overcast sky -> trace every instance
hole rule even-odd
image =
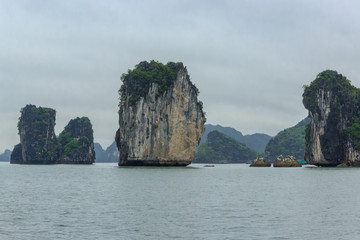
[[[60,133],[69,120],[79,116],[88,116],[93,124],[95,138],[105,149],[113,141],[118,125],[118,90],[121,86],[120,75],[141,61],[153,59],[165,63],[169,61],[182,62],[186,65],[191,79],[200,90],[199,99],[203,101],[208,123],[234,127],[244,134],[265,133],[273,136],[281,130],[294,125],[308,115],[302,104],[303,85],[311,82],[319,72],[328,69],[336,70],[349,78],[355,86],[360,87],[360,1],[311,0],[231,1],[191,0],[133,1],[107,0],[102,1],[78,0],[45,1],[35,0],[0,0],[0,107],[1,117],[0,152],[11,148],[20,141],[16,128],[21,108],[28,104],[53,108],[57,111],[56,134]]]

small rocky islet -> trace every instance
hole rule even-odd
[[[281,155],[280,156],[279,155],[275,161],[274,160],[273,167],[302,167],[302,166],[299,162],[294,156],[290,156],[284,157]]]
[[[38,107],[34,105],[28,105],[21,109],[21,115],[18,124],[18,131],[20,138],[20,144],[16,145],[11,155],[10,163],[15,164],[90,164],[94,163],[95,157],[92,126],[90,120],[86,117],[72,119],[57,138],[55,134],[55,127],[56,111],[50,108]]]
[[[264,160],[266,159],[262,158],[257,158],[248,166],[253,167],[271,167],[271,163]]]
[[[302,166],[299,162],[294,156],[290,156],[284,157],[281,155],[279,155],[275,160],[273,164],[273,167],[302,167]],[[271,163],[267,161],[263,158],[256,158],[250,165],[250,167],[271,167]]]

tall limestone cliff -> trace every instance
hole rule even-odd
[[[18,123],[18,129],[20,137],[20,144],[15,147],[10,161],[11,163],[30,164],[51,164],[56,163],[58,155],[58,148],[55,133],[55,119],[56,111],[50,108],[37,107],[33,105],[28,105],[21,110],[21,116]]]
[[[309,115],[311,119],[310,123],[306,128],[306,140],[305,161],[310,164],[321,166],[360,166],[360,93],[359,89],[351,85],[350,81],[344,76],[334,71],[327,70],[319,74],[316,78],[310,85],[304,87],[303,101],[305,108],[309,110]]]
[[[57,139],[55,135],[55,110],[49,108],[37,107],[33,105],[28,105],[21,110],[21,116],[18,123],[18,129],[20,137],[20,144],[16,145],[11,155],[10,163],[19,164],[55,164],[59,163],[84,164],[93,164],[95,157],[93,139],[93,133],[92,126],[89,119],[85,117],[71,120]]]
[[[202,104],[197,98],[198,94],[198,90],[191,82],[187,70],[182,63],[176,63],[170,62],[165,65],[154,61],[139,63],[134,70],[129,70],[128,74],[123,74],[122,78],[123,84],[119,92],[120,96],[119,125],[119,129],[116,135],[116,140],[120,155],[118,165],[147,165],[170,166],[185,166],[191,163],[195,155],[195,151],[204,132],[204,124],[206,120],[202,108]]]
[[[58,136],[58,141],[60,145],[60,155],[58,163],[65,164],[90,164],[94,163],[95,157],[94,146],[94,142],[92,125],[88,117],[84,117],[80,118],[72,119],[64,129],[62,133]]]

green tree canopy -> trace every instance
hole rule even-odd
[[[245,145],[226,135],[215,130],[209,133],[206,142],[200,146],[197,152],[195,157],[194,162],[209,163],[246,163],[251,161],[260,155]]]
[[[158,93],[161,94],[168,90],[169,87],[171,87],[176,79],[178,71],[182,68],[184,68],[183,63],[179,62],[177,63],[169,62],[165,65],[156,61],[152,60],[149,62],[145,61],[141,62],[132,70],[128,70],[128,73],[121,76],[121,79],[123,83],[119,91],[120,100],[125,102],[128,97],[130,104],[133,104],[142,97],[145,97],[152,83],[158,83]]]
[[[270,162],[274,162],[276,158],[280,155],[286,156],[289,155],[293,156],[298,159],[303,159],[305,151],[305,129],[307,124],[309,124],[310,120],[309,118],[306,118],[293,127],[289,128],[279,132],[275,137],[270,140],[265,149],[265,160]]]

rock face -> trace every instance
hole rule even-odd
[[[170,166],[185,166],[191,163],[195,155],[195,151],[204,132],[204,124],[206,120],[202,108],[202,103],[197,100],[198,90],[192,83],[186,69],[182,63],[169,63],[166,65],[153,61],[149,62],[142,62],[133,70],[122,76],[123,84],[120,90],[119,130],[117,131],[116,138],[117,145],[120,153],[119,162],[119,166],[126,165],[147,165]]]
[[[95,157],[93,138],[93,132],[92,125],[90,121],[86,116],[81,118],[77,118],[70,121],[63,131],[59,136],[58,140],[60,145],[60,155],[59,159],[57,163],[66,164],[90,164],[94,163]]]
[[[360,98],[359,89],[355,88],[346,77],[334,71],[327,70],[319,74],[315,80],[310,85],[304,87],[303,101],[305,108],[309,110],[309,114],[311,121],[306,130],[306,142],[305,161],[310,164],[321,166],[336,166],[340,164],[343,166],[360,166],[360,129],[359,100]]]
[[[19,164],[23,163],[22,150],[22,145],[20,144],[16,144],[11,154],[10,161],[10,163],[15,164]]]
[[[53,164],[57,162],[58,150],[54,128],[55,126],[55,110],[48,108],[37,107],[33,105],[28,105],[21,110],[21,116],[19,120],[18,127],[21,145],[14,148],[10,163],[33,164]]]
[[[267,162],[263,159],[265,158],[256,158],[250,165],[250,167],[271,167],[271,163],[269,162]]]
[[[37,107],[33,105],[28,105],[21,110],[21,116],[19,120],[18,127],[20,138],[20,144],[16,145],[11,155],[10,163],[21,164],[46,164],[69,163],[77,164],[81,163],[90,164],[94,162],[95,155],[93,147],[93,133],[91,124],[89,118],[78,118],[70,121],[68,125],[60,135],[58,140],[55,135],[55,110],[48,108]]]
[[[281,155],[277,157],[277,158],[274,162],[273,167],[302,167],[302,165],[297,161],[295,157],[291,156],[288,156],[285,158]]]

